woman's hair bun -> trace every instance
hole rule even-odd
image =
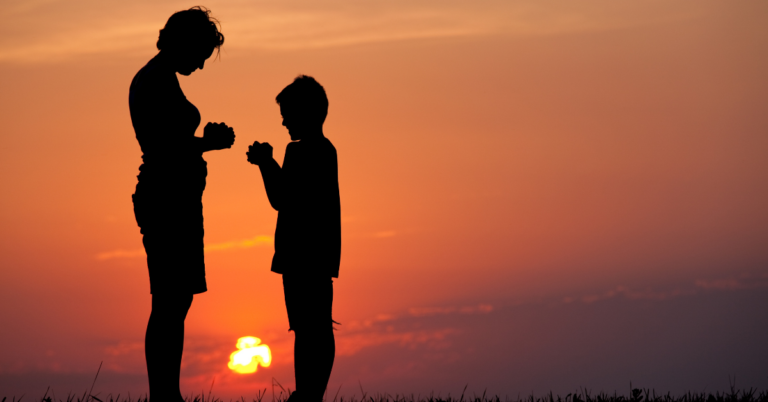
[[[176,12],[169,18],[164,28],[160,30],[160,34],[157,43],[158,50],[166,50],[199,46],[209,46],[218,50],[224,42],[224,37],[220,30],[220,25],[219,21],[210,15],[211,11],[204,7],[200,6],[196,6],[189,9]]]

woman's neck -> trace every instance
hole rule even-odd
[[[176,71],[173,61],[173,59],[168,53],[161,50],[153,59],[158,67],[164,70],[167,70],[171,72],[175,73]]]

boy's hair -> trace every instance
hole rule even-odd
[[[329,103],[324,88],[313,77],[304,75],[299,75],[295,80],[281,91],[276,97],[276,101],[279,105],[292,108],[297,108],[303,115],[308,115],[322,123],[324,122],[327,116]]]

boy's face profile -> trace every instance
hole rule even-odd
[[[321,124],[312,124],[313,122],[307,114],[302,112],[300,108],[290,106],[285,104],[280,104],[280,111],[283,118],[282,125],[286,127],[293,142],[307,137],[308,134],[311,135],[313,130],[323,125]]]

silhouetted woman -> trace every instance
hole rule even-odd
[[[202,154],[207,151],[230,148],[234,141],[234,131],[224,124],[207,123],[202,138],[194,136],[202,118],[196,107],[185,98],[175,74],[189,75],[197,69],[203,69],[205,61],[223,44],[224,39],[215,20],[205,8],[195,7],[172,15],[161,32],[156,46],[160,52],[138,72],[131,83],[129,101],[132,123],[143,154],[143,159],[133,200],[136,219],[143,235],[143,243],[146,251],[152,297],[152,308],[145,339],[145,353],[149,380],[150,398],[154,401],[178,402],[182,400],[179,385],[180,369],[184,336],[184,321],[195,293],[206,292],[203,240],[202,194],[206,184],[207,166]]]

